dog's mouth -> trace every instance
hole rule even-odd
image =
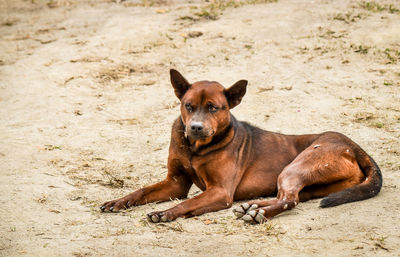
[[[186,137],[188,137],[193,140],[205,140],[213,136],[214,136],[215,132],[213,130],[209,130],[200,132],[196,132],[188,131],[186,129],[185,133]]]

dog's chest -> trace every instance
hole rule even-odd
[[[202,190],[206,190],[206,184],[205,182],[207,178],[207,173],[209,172],[207,169],[206,160],[201,156],[192,156],[186,160],[184,164],[185,173],[192,179],[193,183],[197,186]]]

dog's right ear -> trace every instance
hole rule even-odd
[[[174,69],[170,69],[170,78],[172,86],[174,87],[175,95],[181,100],[183,96],[189,88],[191,86],[187,80],[176,70]]]

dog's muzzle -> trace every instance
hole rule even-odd
[[[202,122],[194,121],[190,123],[190,126],[186,127],[186,134],[191,138],[196,140],[201,139],[205,139],[213,135],[214,134],[212,130],[205,128],[204,124]]]

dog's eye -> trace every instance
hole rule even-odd
[[[187,111],[192,112],[193,108],[191,105],[192,104],[187,104],[189,103],[185,104],[185,109],[186,107]]]
[[[219,108],[212,105],[209,105],[209,112],[213,113],[217,111]]]

